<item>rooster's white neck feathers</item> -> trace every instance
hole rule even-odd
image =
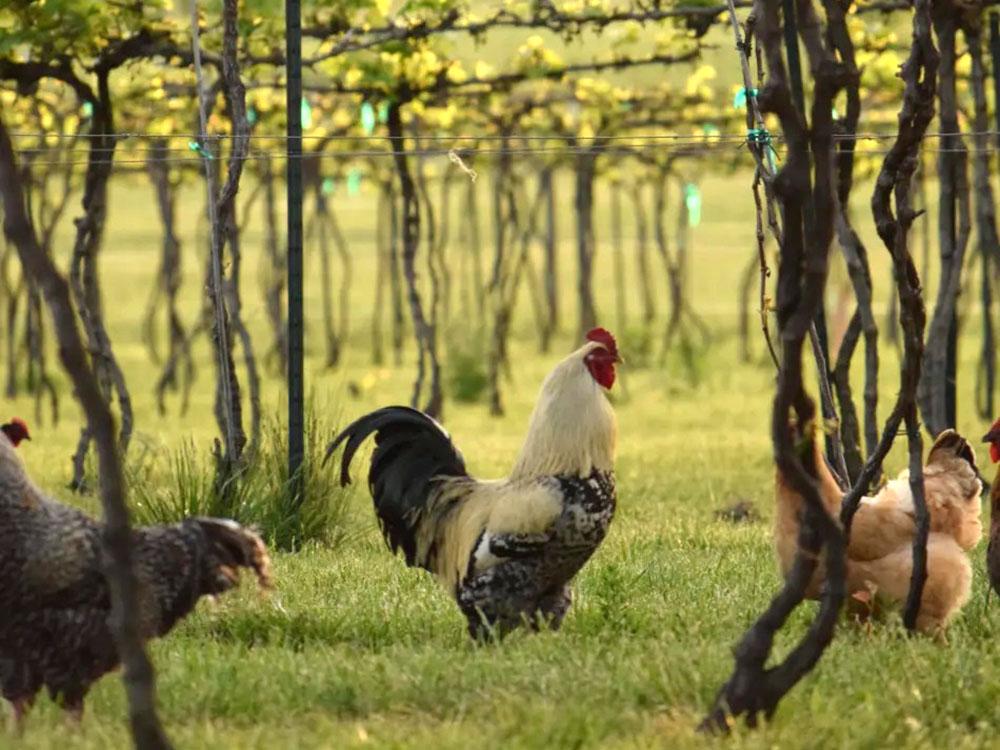
[[[571,354],[558,364],[543,382],[540,394],[530,420],[526,439],[511,475],[511,480],[526,479],[548,475],[563,475],[588,476],[593,470],[612,471],[617,435],[616,417],[603,389],[594,379],[584,362],[584,356],[601,345],[590,342]]]

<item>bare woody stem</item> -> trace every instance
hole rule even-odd
[[[755,726],[760,715],[771,716],[783,696],[816,664],[832,638],[845,593],[845,543],[839,527],[823,506],[811,459],[813,435],[816,414],[815,405],[805,392],[802,368],[803,345],[818,311],[825,284],[828,252],[833,235],[836,201],[833,192],[832,101],[846,80],[844,66],[833,58],[820,35],[804,35],[815,81],[810,130],[793,101],[783,56],[780,0],[756,0],[754,11],[768,65],[768,80],[760,95],[761,110],[776,113],[788,144],[786,160],[774,180],[775,195],[785,214],[777,289],[777,307],[782,356],[772,416],[772,436],[776,465],[796,493],[802,496],[805,508],[800,528],[799,552],[780,592],[742,638],[735,651],[735,668],[730,678],[721,689],[701,728],[726,731],[732,717],[744,717],[750,726]],[[816,569],[820,551],[824,550],[827,576],[818,614],[806,634],[784,661],[772,667],[766,666],[777,633],[801,601]],[[813,231],[805,233],[806,208],[813,212]]]
[[[33,226],[25,208],[25,198],[8,131],[0,120],[0,199],[4,208],[4,232],[17,249],[23,267],[41,289],[54,323],[60,359],[74,386],[76,394],[86,415],[88,428],[96,445],[104,520],[103,540],[108,553],[107,575],[112,599],[112,630],[123,667],[133,741],[136,747],[145,750],[165,750],[171,747],[157,716],[155,706],[155,681],[153,667],[145,652],[140,632],[137,582],[133,572],[132,537],[112,414],[90,366],[71,302],[69,285],[40,246]]]
[[[926,545],[929,523],[924,496],[921,454],[922,443],[917,416],[917,394],[924,348],[923,339],[926,317],[918,273],[908,248],[908,232],[917,215],[910,203],[910,186],[919,161],[919,147],[934,113],[939,56],[931,37],[930,0],[916,0],[913,21],[913,41],[910,54],[901,71],[904,87],[903,102],[899,117],[898,135],[884,161],[877,180],[871,203],[877,231],[892,257],[897,287],[904,348],[900,374],[900,390],[879,444],[867,463],[854,487],[844,500],[842,515],[845,531],[849,533],[851,519],[865,490],[881,469],[881,463],[891,446],[901,423],[905,420],[910,456],[910,479],[917,529],[913,544],[913,570],[909,594],[904,612],[904,625],[914,630],[926,573]],[[895,200],[895,215],[892,208],[893,196]]]

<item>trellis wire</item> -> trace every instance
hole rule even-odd
[[[721,140],[746,141],[746,133],[656,133],[652,134],[624,134],[620,135],[600,134],[586,136],[586,140],[604,142],[627,140],[660,141],[717,141]],[[512,133],[507,136],[491,134],[465,135],[428,134],[400,135],[399,140],[457,141],[548,140],[564,140],[570,136],[563,134],[522,134]],[[392,141],[397,138],[389,135],[345,134],[328,134],[324,135],[302,135],[301,140],[338,141]],[[112,135],[119,140],[134,139],[187,139],[194,140],[200,137],[197,133],[171,133],[167,134],[138,131],[127,131]],[[18,131],[9,133],[12,138],[51,138],[70,140],[81,138],[99,138],[101,134]],[[892,133],[865,132],[852,134],[833,134],[833,140],[837,142],[869,140],[893,140],[896,136]],[[981,131],[963,131],[957,135],[967,136],[1000,136],[1000,130],[985,130]],[[281,141],[288,140],[289,136],[280,134],[253,134],[252,139]],[[227,133],[211,133],[206,135],[207,140],[224,140],[236,137]],[[957,134],[950,132],[934,132],[926,134],[925,138],[946,138]],[[771,139],[782,140],[781,133],[770,133]]]
[[[557,155],[594,154],[592,146],[562,146],[558,147],[493,148],[483,149],[461,148],[408,150],[407,154],[418,157],[449,157],[454,152],[465,158],[479,155],[500,154],[522,156],[542,154]],[[622,155],[658,153],[691,157],[698,156],[717,155],[721,152],[716,143],[705,142],[677,147],[669,147],[652,145],[622,146],[603,149],[601,155],[616,154]],[[369,149],[305,152],[296,158],[303,160],[314,159],[392,158],[392,151]],[[109,160],[116,166],[126,165],[171,164],[193,164],[202,162],[200,155],[187,157],[147,158],[122,158]],[[923,153],[930,154],[953,153],[995,153],[1000,151],[1000,146],[992,144],[985,147],[951,148],[926,148]],[[69,161],[61,159],[45,161],[25,159],[25,167],[48,166],[72,167],[87,165],[92,160],[88,159]],[[243,157],[244,161],[257,161],[272,158],[288,158],[284,150],[256,150]],[[862,156],[888,154],[889,149],[874,149],[857,152]],[[16,151],[20,156],[33,153],[49,153],[50,149],[24,149]],[[745,140],[738,143],[729,143],[734,153],[742,150]]]

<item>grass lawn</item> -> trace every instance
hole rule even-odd
[[[771,365],[740,363],[735,336],[737,278],[752,251],[753,228],[747,175],[704,179],[704,222],[692,235],[692,302],[714,331],[710,350],[698,358],[694,378],[673,355],[663,366],[626,370],[614,396],[620,423],[619,510],[608,539],[577,580],[575,604],[559,635],[513,636],[499,646],[471,646],[459,610],[429,576],[390,557],[377,533],[364,487],[354,490],[348,539],[337,547],[276,556],[277,591],[262,598],[248,584],[216,605],[204,604],[168,637],[153,644],[163,718],[178,747],[247,748],[299,747],[518,748],[583,747],[993,747],[1000,716],[1000,648],[994,635],[1000,612],[987,607],[983,547],[976,550],[974,596],[942,642],[904,636],[897,619],[868,631],[844,623],[818,667],[783,703],[769,727],[724,741],[698,736],[693,730],[729,671],[731,646],[780,585],[770,542],[772,467],[767,425],[773,383]],[[189,413],[158,416],[151,390],[156,373],[141,342],[140,322],[159,252],[159,231],[150,194],[143,182],[130,178],[114,185],[103,265],[106,305],[114,344],[126,370],[137,409],[138,449],[164,455],[188,439],[206,453],[215,430],[211,415],[211,364],[204,340],[199,345],[200,374]],[[407,400],[414,367],[410,350],[402,367],[373,368],[367,346],[372,308],[372,192],[337,203],[356,264],[348,360],[337,371],[322,370],[320,336],[310,337],[307,370],[314,405],[333,424],[380,405]],[[528,304],[522,304],[515,328],[507,417],[492,420],[483,404],[447,404],[447,425],[475,474],[501,477],[513,462],[542,376],[574,342],[565,334],[548,356],[537,354]],[[55,706],[42,699],[22,740],[0,733],[0,746],[67,749],[125,747],[124,698],[118,678],[108,676],[92,691],[81,730],[68,731]],[[79,421],[67,389],[62,421],[36,423],[23,455],[39,483],[68,500],[94,507],[94,498],[68,498],[64,490]],[[269,343],[259,285],[261,226],[253,220],[247,230],[244,293],[248,320],[261,350]],[[198,310],[202,263],[193,241],[201,187],[192,185],[183,202],[187,320]],[[971,405],[976,339],[968,332],[961,348],[960,428],[975,439],[984,431]],[[564,332],[574,328],[571,216],[561,216]],[[859,221],[875,262],[879,301],[886,298],[887,254],[874,240],[866,206],[869,186],[856,189]],[[606,325],[613,330],[610,246],[601,234],[596,292]],[[740,499],[753,501],[763,520],[739,526],[715,519],[714,512]],[[808,603],[795,614],[777,649],[784,654],[805,630],[816,606]],[[883,351],[881,414],[896,391],[896,358],[887,344]],[[319,292],[312,273],[306,295],[310,323],[320,319]],[[280,380],[266,378],[267,410],[277,412],[282,401]],[[838,256],[828,305],[835,310],[844,275]],[[33,405],[22,397],[6,408],[31,418]],[[600,195],[598,233],[606,227],[606,195]],[[887,462],[892,474],[904,465],[899,450]],[[666,307],[665,286],[657,276],[661,314]],[[571,208],[568,180],[559,201]],[[626,249],[630,279],[634,271],[631,243]],[[484,237],[489,232],[483,191]]]

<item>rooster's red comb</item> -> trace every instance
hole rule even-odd
[[[610,353],[617,357],[618,351],[616,341],[613,335],[603,327],[598,327],[589,331],[586,335],[586,339],[600,344]]]

